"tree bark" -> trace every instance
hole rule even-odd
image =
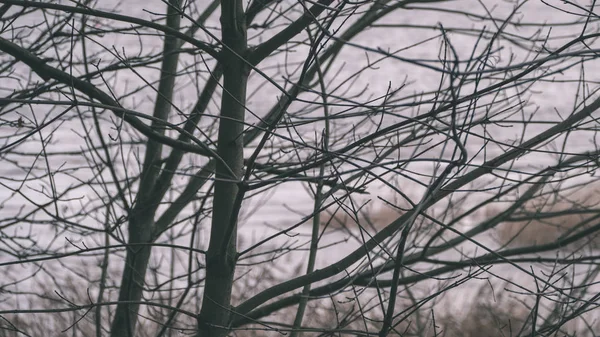
[[[130,304],[125,302],[130,301],[138,301],[142,298],[145,276],[151,252],[151,230],[147,230],[152,227],[152,218],[144,217],[134,218],[129,220],[129,243],[133,245],[127,249],[125,266],[122,277],[118,300],[124,302],[117,305],[115,316],[112,322],[111,329],[111,337],[131,337],[135,336],[135,328],[137,321],[137,316],[139,309],[139,304]],[[135,245],[140,243],[145,245]]]
[[[143,244],[141,245],[133,245],[127,249],[125,265],[122,277],[118,300],[124,302],[117,305],[114,318],[111,327],[111,337],[135,337],[135,330],[139,308],[139,304],[129,304],[128,301],[140,301],[142,297],[148,263],[151,255],[154,227],[154,218],[160,200],[155,200],[152,193],[160,172],[160,166],[156,164],[161,160],[162,144],[149,138],[147,143],[140,181],[140,185],[135,206],[129,216],[129,222],[128,231],[130,244]],[[164,58],[161,68],[161,75],[153,115],[158,120],[168,120],[168,116],[171,109],[175,78],[179,56],[177,52],[178,46],[178,39],[168,34],[165,38],[163,52]],[[173,29],[178,30],[180,25],[180,16],[178,12],[179,0],[170,0],[167,11],[167,18],[166,25]],[[155,119],[152,124],[152,129],[164,135],[164,128]]]
[[[239,213],[235,201],[239,191],[239,184],[243,167],[243,137],[247,80],[250,69],[243,58],[247,52],[246,29],[241,0],[221,1],[221,16],[224,70],[223,77],[223,92],[221,106],[217,151],[222,160],[217,161],[215,175],[216,179],[213,206],[213,214],[209,247],[206,256],[206,280],[201,310],[198,319],[198,337],[215,337],[226,336],[229,330],[230,316],[230,301],[236,262],[237,218]]]

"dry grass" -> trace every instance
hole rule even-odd
[[[594,312],[580,315],[571,320],[567,320],[559,316],[573,309],[568,299],[551,296],[537,304],[538,308],[534,309],[535,300],[518,292],[507,291],[506,288],[511,284],[503,281],[496,285],[495,290],[487,284],[475,290],[471,302],[465,304],[461,311],[441,311],[441,318],[436,321],[438,335],[432,334],[426,336],[447,337],[518,337],[532,336],[532,317],[536,316],[536,336],[559,337],[596,337],[595,331],[600,331],[600,325]],[[426,337],[422,335],[418,337]]]
[[[398,336],[433,337],[500,337],[517,336],[520,330],[527,331],[527,321],[531,311],[521,303],[510,299],[494,298],[494,295],[480,289],[473,294],[477,300],[470,304],[466,302],[460,313],[444,307],[441,301],[432,308],[425,308],[411,315],[398,328]],[[568,198],[562,198],[550,203],[548,198],[536,198],[510,217],[517,221],[507,221],[498,226],[496,234],[502,242],[514,245],[550,244],[571,231],[577,232],[591,225],[584,222],[595,214],[579,212],[596,207],[597,197],[592,193],[576,193]],[[81,319],[85,311],[36,315],[5,316],[10,322],[0,320],[0,337],[24,336],[14,328],[33,336],[94,336],[95,330],[93,311]],[[343,299],[323,299],[309,302],[303,325],[328,330],[340,327],[348,332],[332,334],[336,336],[357,336],[356,331],[368,331],[376,334],[381,321],[381,313],[374,311],[362,316],[355,302]],[[340,210],[336,214],[326,211],[322,214],[321,225],[336,229],[361,227],[370,231],[375,231],[387,225],[402,215],[402,211],[386,205],[377,207],[371,206],[352,216]],[[264,288],[282,281],[280,275],[269,264],[253,266],[246,279],[240,279],[236,285],[234,302],[238,303]],[[271,326],[282,330],[265,331],[266,325],[254,324],[232,332],[231,336],[249,337],[256,336],[281,336],[293,322],[296,311],[295,305],[263,319]],[[75,303],[89,303],[85,286],[73,284],[69,290],[67,285],[62,291]],[[31,307],[48,309],[65,306],[65,302],[40,298],[37,303],[29,303]],[[572,323],[569,328],[551,336],[565,336],[592,337],[594,333],[573,333],[577,330]],[[156,324],[141,323],[139,336],[156,336]],[[194,322],[182,317],[180,323],[193,328]],[[428,235],[428,227],[421,227],[417,232],[424,236]],[[306,332],[301,336],[319,336],[321,332]],[[600,247],[600,240],[590,236],[595,247]],[[406,310],[410,303],[404,303],[399,310]],[[52,295],[52,289],[46,289],[47,294]],[[108,317],[102,324],[108,326]],[[499,213],[489,212],[488,217]],[[526,216],[533,220],[521,220]],[[431,312],[435,312],[435,324]],[[178,336],[180,332],[174,332],[174,336]]]
[[[597,224],[598,223],[590,220],[598,214],[599,197],[595,192],[578,191],[567,197],[539,197],[527,203],[519,210],[511,215],[509,219],[498,226],[496,232],[501,244],[515,246],[526,246],[547,244],[561,241]],[[593,248],[600,248],[600,233],[593,233],[593,235],[587,235],[577,243]],[[487,213],[490,217],[500,212],[492,209]]]
[[[472,303],[465,302],[465,306],[459,311],[451,309],[442,301],[432,307],[424,307],[408,316],[389,336],[416,337],[496,337],[529,336],[532,330],[527,324],[531,311],[521,302],[509,297],[491,293],[489,286],[484,286],[475,291]],[[327,298],[309,302],[303,326],[312,327],[322,331],[304,332],[300,336],[324,336],[323,331],[332,331],[331,336],[376,336],[381,324],[381,314],[378,310],[368,312],[364,317],[360,312],[370,305],[363,303],[360,309],[356,301],[351,301],[345,296],[341,295],[331,299]],[[4,321],[0,330],[0,337],[33,336],[95,336],[95,330],[92,311],[82,318],[86,310],[75,312],[71,312],[37,315],[26,315],[7,317],[22,334]],[[264,324],[253,324],[231,332],[229,336],[246,337],[271,336],[280,336],[284,333],[288,334],[296,312],[295,305],[263,319]],[[594,337],[590,327],[586,330],[577,329],[577,324],[572,322],[559,331],[548,336],[559,337]],[[142,324],[136,336],[144,337],[156,336],[156,326],[151,327],[147,324]],[[87,295],[74,283],[70,299],[76,296],[80,296],[78,303],[85,303]],[[49,309],[58,307],[56,301],[40,300],[35,307]],[[411,302],[405,299],[399,302],[398,312],[405,310],[410,313]],[[172,336],[183,336],[188,334],[181,334],[174,330]],[[240,296],[241,289],[235,292]],[[194,324],[190,320],[190,328]],[[369,333],[359,333],[365,330]]]
[[[321,213],[320,222],[321,226],[336,229],[352,229],[360,227],[366,230],[378,230],[388,225],[403,214],[401,210],[390,207],[377,207],[371,206],[363,209],[355,214],[351,214],[341,209],[334,212],[326,210]]]

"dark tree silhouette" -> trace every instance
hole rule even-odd
[[[593,336],[598,329],[598,206],[597,87],[599,22],[595,2],[508,2],[416,0],[334,1],[259,0],[199,1],[44,1],[0,0],[0,155],[3,163],[0,181],[0,265],[4,276],[0,284],[0,336],[38,335],[105,336],[262,336],[266,335],[365,336]]]

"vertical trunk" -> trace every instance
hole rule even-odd
[[[124,302],[118,304],[111,327],[111,337],[135,337],[135,330],[139,308],[139,304],[130,304],[129,301],[140,301],[142,297],[146,271],[151,253],[152,234],[154,229],[154,217],[160,200],[154,200],[151,192],[155,187],[157,178],[160,172],[160,166],[156,164],[161,158],[162,144],[152,140],[148,140],[143,164],[139,189],[135,206],[129,216],[129,224],[128,228],[129,242],[132,246],[128,247],[126,254],[126,259],[122,277],[118,300]],[[161,74],[153,116],[158,120],[167,120],[171,107],[178,61],[178,40],[171,36],[165,36]],[[180,23],[180,16],[177,9],[179,0],[170,0],[168,4],[166,25],[174,29],[179,29]],[[153,120],[152,126],[158,133],[165,128],[158,122]]]
[[[206,255],[206,280],[201,311],[198,317],[198,337],[218,337],[227,335],[230,318],[230,302],[236,259],[237,218],[239,210],[234,207],[236,197],[239,191],[237,182],[241,177],[243,166],[243,125],[245,113],[246,86],[249,69],[241,57],[247,52],[246,29],[241,0],[221,1],[221,16],[223,51],[224,77],[217,151],[222,160],[217,160],[215,188],[213,206],[213,215],[209,248]]]
[[[152,218],[144,217],[130,219],[129,230],[130,234],[129,243],[133,245],[127,249],[125,266],[122,277],[118,301],[140,301],[142,297],[145,277],[148,263],[151,253],[151,246],[148,244],[151,242],[151,231],[146,228],[151,228],[152,223]],[[139,308],[139,304],[121,303],[117,305],[116,313],[111,326],[111,337],[131,337],[135,336],[135,329]],[[147,244],[149,245],[135,245],[137,244]]]

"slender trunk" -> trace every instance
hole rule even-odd
[[[118,301],[138,301],[142,298],[145,276],[151,252],[151,246],[149,245],[151,238],[151,231],[147,230],[152,224],[152,219],[145,218],[139,219],[130,219],[129,229],[130,233],[129,243],[133,245],[127,249],[125,267],[123,272]],[[117,307],[111,328],[111,337],[131,337],[135,336],[135,329],[139,308],[139,304],[120,303]],[[147,245],[135,245],[137,244],[149,244]],[[134,234],[130,234],[133,230]]]
[[[206,279],[201,311],[198,317],[198,337],[219,337],[227,335],[230,318],[230,302],[236,261],[237,219],[239,211],[234,204],[239,191],[238,182],[241,177],[243,166],[243,125],[245,114],[246,87],[249,70],[242,58],[245,54],[247,46],[245,20],[244,20],[241,0],[233,0],[221,2],[221,21],[223,36],[223,55],[225,67],[223,75],[223,88],[217,150],[218,154],[222,160],[217,160],[215,189],[213,205],[213,214],[209,247],[206,256]]]
[[[118,300],[122,302],[117,305],[114,318],[111,327],[111,337],[135,337],[135,330],[139,308],[139,304],[129,304],[128,301],[140,301],[143,293],[146,272],[152,249],[151,245],[153,241],[154,219],[160,200],[155,201],[151,192],[154,188],[161,169],[157,163],[161,160],[162,144],[152,140],[147,141],[139,189],[135,206],[129,216],[129,223],[128,230],[129,238],[128,242],[133,245],[127,248],[125,265],[122,277]],[[165,36],[163,54],[164,58],[161,69],[161,75],[153,115],[156,119],[151,123],[154,130],[164,133],[164,127],[160,121],[167,120],[171,107],[178,60],[178,40],[171,36]],[[180,0],[170,0],[168,4],[166,26],[175,29],[179,29],[180,23],[180,15],[177,8]]]

